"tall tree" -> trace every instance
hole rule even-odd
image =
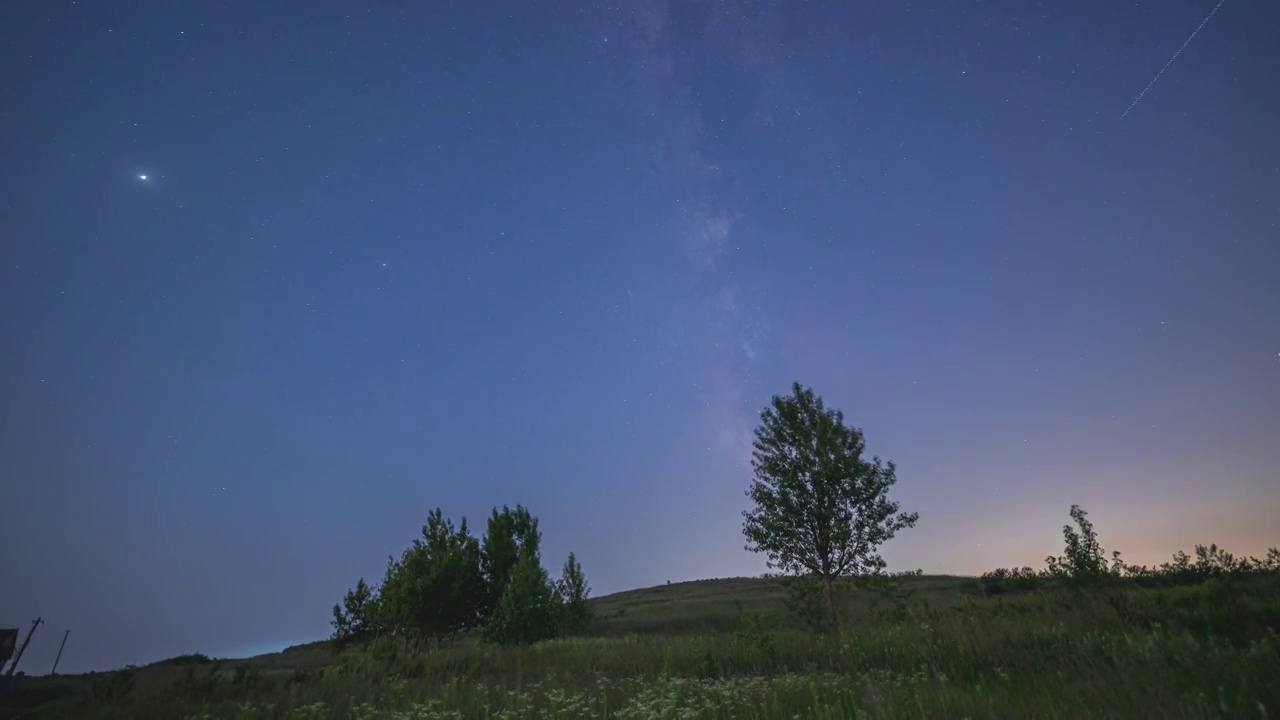
[[[744,533],[749,551],[766,553],[770,567],[791,575],[806,575],[820,582],[822,607],[831,628],[840,626],[834,587],[837,579],[844,576],[865,577],[883,574],[885,563],[876,550],[900,530],[914,526],[919,514],[899,512],[899,504],[886,498],[888,490],[896,481],[896,466],[891,462],[882,464],[879,458],[864,459],[865,441],[861,430],[846,425],[841,411],[827,408],[813,390],[794,382],[791,396],[775,396],[762,413],[753,444],[753,481],[747,493],[755,506],[744,513]]]
[[[493,615],[483,629],[486,640],[503,645],[530,644],[557,636],[560,632],[561,609],[560,600],[545,571],[531,551],[521,550],[519,559],[511,571],[509,582],[505,586]]]
[[[429,514],[427,523],[422,529],[422,538],[416,539],[398,560],[389,560],[380,595],[380,605],[389,624],[429,639],[438,640],[475,627],[480,622],[484,585],[481,573],[479,542],[469,533],[465,517],[456,531],[451,520],[444,518],[439,508]]]
[[[355,588],[347,592],[341,604],[335,604],[333,608],[333,619],[331,623],[334,629],[332,638],[342,644],[351,641],[368,639],[374,628],[377,598],[374,591],[363,578],[359,578]]]
[[[512,571],[523,553],[528,552],[536,561],[540,561],[540,534],[537,518],[522,506],[518,505],[513,510],[505,505],[501,511],[494,507],[481,546],[481,561],[486,586],[481,609],[482,618],[486,620],[492,615],[511,576]]]
[[[593,614],[587,602],[590,589],[581,566],[572,551],[562,569],[562,575],[556,587],[560,600],[562,617],[561,628],[566,634],[585,634],[589,629]]]

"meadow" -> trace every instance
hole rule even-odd
[[[237,661],[187,656],[140,668],[72,677],[36,678],[26,692],[7,696],[0,718],[316,718],[620,718],[1223,718],[1280,718],[1280,573],[1256,572],[1163,587],[1118,580],[1100,588],[985,586],[974,578],[923,576],[901,578],[902,592],[892,597],[844,586],[840,594],[843,625],[837,633],[816,633],[799,626],[783,606],[783,592],[774,581],[750,578],[678,583],[592,599],[595,618],[589,635],[506,648],[467,637],[433,646],[414,646],[389,637],[339,650],[329,641],[290,648],[284,652]]]

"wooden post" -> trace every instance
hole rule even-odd
[[[64,638],[61,644],[50,674],[51,676],[56,675],[56,669],[66,643],[67,638],[69,635],[69,630],[68,628],[64,634]]]

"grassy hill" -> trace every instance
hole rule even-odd
[[[970,578],[926,576],[902,579],[910,595],[899,603],[846,587],[842,593],[843,631],[817,635],[798,628],[784,610],[782,589],[768,580],[741,578],[676,583],[593,599],[596,617],[591,636],[502,649],[467,638],[438,648],[414,648],[391,640],[341,651],[323,641],[239,661],[187,656],[124,672],[35,680],[25,695],[9,695],[0,717],[83,718],[613,718],[1106,717],[1264,718],[1280,715],[1280,578],[1269,574],[1163,589],[1116,586],[1092,592],[1045,591],[987,597]]]

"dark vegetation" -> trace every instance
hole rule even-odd
[[[847,426],[840,410],[829,409],[813,391],[796,383],[791,396],[775,396],[761,415],[761,423],[755,432],[752,465],[755,477],[747,493],[755,507],[743,513],[747,550],[767,554],[769,567],[783,572],[789,592],[789,606],[809,625],[825,624],[830,630],[839,630],[839,607],[835,600],[835,583],[848,576],[864,587],[871,581],[885,582],[885,561],[875,550],[899,531],[914,526],[919,514],[899,512],[898,504],[887,499],[888,490],[897,482],[894,463],[882,463],[878,457],[864,458],[865,442],[861,430]]]
[[[524,507],[493,509],[483,539],[470,535],[465,517],[456,529],[439,508],[431,512],[421,534],[397,559],[390,558],[380,587],[370,587],[362,577],[333,610],[334,639],[341,647],[391,636],[419,647],[451,643],[464,634],[479,630],[484,639],[499,645],[519,645],[586,632],[590,623],[589,588],[583,570],[571,552],[557,581],[552,581],[541,565],[539,521]]]
[[[1195,545],[1195,559],[1181,551],[1174,554],[1172,562],[1166,562],[1154,567],[1131,565],[1124,562],[1119,551],[1112,551],[1109,561],[1085,512],[1078,506],[1072,506],[1070,516],[1077,526],[1063,525],[1065,551],[1062,556],[1049,556],[1046,560],[1046,567],[1038,571],[1028,567],[1014,569],[1002,568],[984,573],[978,580],[984,594],[993,595],[1032,591],[1051,587],[1074,588],[1096,588],[1132,586],[1154,588],[1197,585],[1212,581],[1280,571],[1280,550],[1271,547],[1264,558],[1237,557],[1216,545]]]
[[[1210,544],[1155,567],[1132,566],[1105,549],[1083,509],[1071,507],[1062,555],[1048,557],[1044,568],[998,569],[974,579],[888,572],[876,548],[917,520],[886,497],[896,479],[894,464],[863,458],[864,437],[798,384],[790,397],[775,397],[756,435],[751,509],[743,522],[749,549],[765,553],[778,576],[675,583],[588,600],[588,584],[572,554],[554,582],[539,562],[537,520],[523,508],[495,510],[479,540],[433,511],[419,539],[389,564],[380,586],[359,581],[334,610],[332,639],[237,661],[188,655],[134,669],[74,677],[36,678],[29,690],[4,696],[0,717],[87,718],[832,718],[1268,718],[1280,711],[1280,551],[1271,548],[1264,558],[1238,558]]]

